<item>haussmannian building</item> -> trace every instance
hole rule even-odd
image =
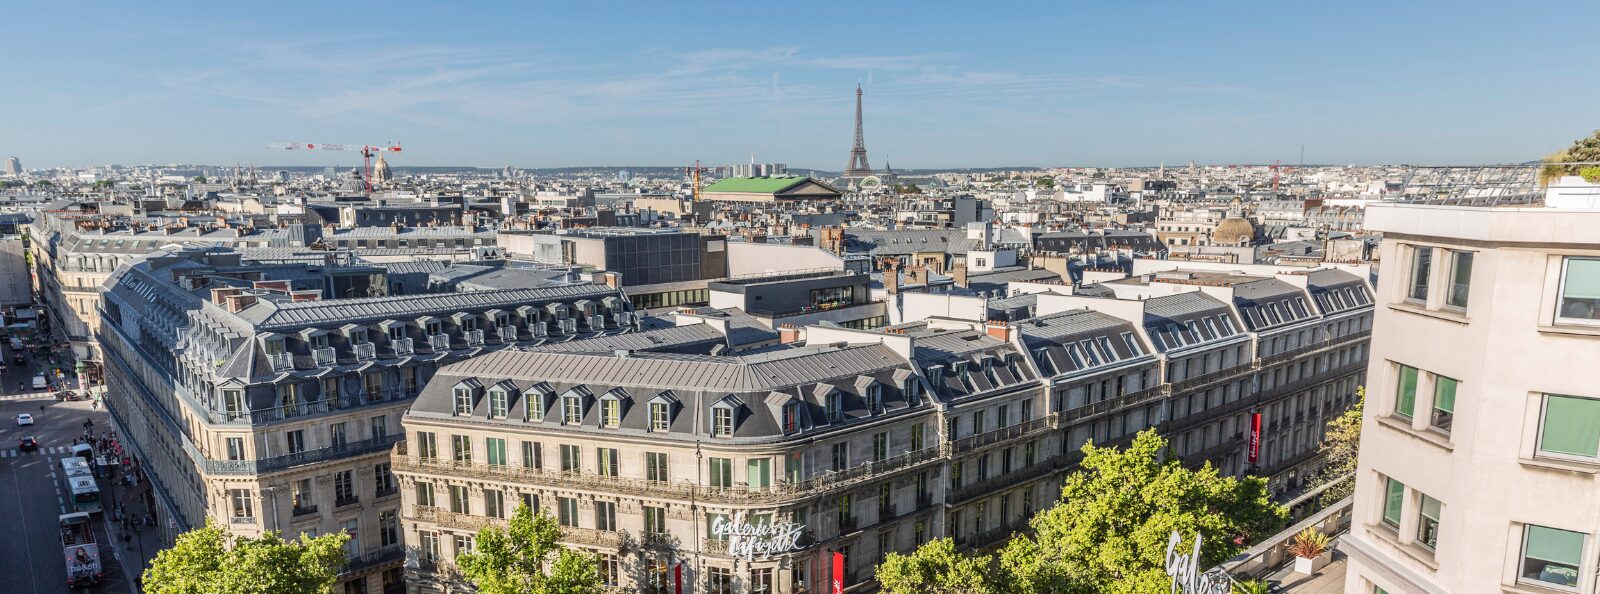
[[[1274,490],[1289,495],[1314,468],[1323,425],[1351,405],[1365,369],[1373,299],[1366,281],[1340,270],[1285,270],[1280,273],[1230,274],[1179,271],[1096,286],[1089,295],[1040,294],[1032,317],[1006,322],[935,317],[871,330],[821,326],[783,330],[781,344],[739,349],[687,326],[493,353],[440,368],[404,417],[405,442],[396,445],[392,464],[399,481],[410,593],[468,591],[452,566],[480,528],[500,523],[522,503],[558,520],[566,545],[597,553],[604,582],[630,591],[675,592],[680,577],[686,593],[827,592],[833,553],[843,554],[847,586],[868,586],[875,563],[935,538],[952,537],[964,548],[985,548],[1001,542],[1059,496],[1061,477],[1078,465],[1082,444],[1122,445],[1140,430],[1156,426],[1188,463],[1212,462],[1228,475],[1259,474],[1273,477]],[[1248,420],[1255,411],[1263,414],[1262,446],[1255,462],[1247,459]]]
[[[399,484],[390,461],[390,449],[403,438],[401,417],[440,366],[489,353],[552,341],[631,332],[638,323],[625,296],[611,285],[573,282],[523,288],[337,299],[334,292],[382,293],[391,271],[339,252],[321,252],[323,261],[307,262],[303,253],[284,261],[253,260],[226,248],[161,249],[120,268],[106,281],[99,334],[108,376],[107,406],[153,486],[153,503],[169,544],[176,534],[212,520],[241,535],[349,532],[351,537],[338,591],[350,594],[402,591],[403,587]]]

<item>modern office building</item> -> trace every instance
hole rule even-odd
[[[459,586],[447,569],[481,527],[499,523],[523,502],[558,519],[567,545],[598,552],[605,582],[635,591],[671,593],[680,574],[687,592],[826,592],[834,552],[843,554],[846,586],[865,585],[882,557],[946,535],[973,549],[997,544],[1059,496],[1059,479],[1079,462],[1083,443],[1122,445],[1140,430],[1153,426],[1171,439],[1176,454],[1193,464],[1211,461],[1228,474],[1270,473],[1277,491],[1289,492],[1312,467],[1323,423],[1351,405],[1364,365],[1372,299],[1364,281],[1345,272],[1322,270],[1295,274],[1176,274],[1133,279],[1101,297],[1039,294],[1036,316],[1008,323],[927,315],[915,322],[874,329],[847,329],[828,324],[783,330],[785,345],[745,351],[674,349],[671,341],[705,341],[704,331],[657,332],[636,351],[616,336],[577,348],[555,345],[495,353],[440,369],[403,419],[407,438],[395,451],[412,593],[446,592]],[[1250,460],[1246,444],[1251,413],[1264,414],[1261,455]]]
[[[164,249],[131,260],[106,280],[99,335],[106,362],[108,408],[153,487],[154,508],[168,539],[211,518],[237,534],[350,532],[349,559],[340,590],[349,594],[391,592],[402,588],[398,484],[390,468],[390,448],[402,438],[401,417],[438,367],[483,354],[551,341],[630,332],[638,328],[627,299],[613,287],[582,282],[526,288],[381,297],[336,298],[346,286],[359,295],[387,286],[385,267],[339,259],[340,253],[325,253],[322,262],[263,262],[223,248]]]
[[[1600,350],[1600,211],[1522,206],[1472,206],[1470,200],[1430,204],[1386,203],[1368,207],[1366,225],[1383,233],[1381,275],[1351,530],[1340,545],[1349,557],[1345,593],[1594,593],[1600,552],[1600,491],[1595,488],[1600,469],[1600,391],[1592,371]]]

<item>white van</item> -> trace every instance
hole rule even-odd
[[[32,387],[35,389],[44,389],[48,387],[48,382],[43,374],[33,376]]]

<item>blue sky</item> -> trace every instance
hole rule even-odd
[[[850,148],[854,86],[866,89],[866,144],[874,167],[1041,166],[1296,162],[1302,145],[1309,163],[1472,163],[1532,160],[1600,127],[1600,70],[1594,63],[1593,3],[1524,3],[912,2],[785,3],[567,2],[537,7],[498,2],[232,3],[87,3],[9,2],[0,23],[6,85],[0,93],[0,155],[18,155],[27,167],[166,162],[350,165],[351,154],[271,151],[266,142],[404,143],[395,164],[545,167],[587,165],[673,165],[761,160],[832,170],[843,168]]]

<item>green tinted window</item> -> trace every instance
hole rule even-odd
[[[1600,400],[1549,395],[1546,400],[1539,445],[1539,451],[1588,457],[1596,457],[1600,439]]]
[[[1386,493],[1383,512],[1383,522],[1396,527],[1400,525],[1405,487],[1403,483],[1390,477],[1386,484]]]
[[[1415,404],[1418,379],[1418,370],[1412,367],[1401,365],[1396,402],[1395,413],[1409,418],[1413,415]]]

